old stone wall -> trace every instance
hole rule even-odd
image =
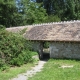
[[[65,58],[76,59],[80,59],[80,43],[78,42],[79,43],[73,42],[51,42],[50,45],[49,49],[50,47],[50,57],[53,58]]]
[[[39,42],[38,42],[34,41],[36,42],[32,42],[32,50],[36,51],[36,53],[39,49]]]
[[[34,42],[32,48],[33,46],[33,50],[38,52],[39,58],[41,61],[43,58],[43,43],[41,42]]]
[[[32,44],[32,49],[37,52],[43,53],[43,43],[39,42],[38,43],[37,41],[32,43],[33,45]]]

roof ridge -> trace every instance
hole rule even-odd
[[[33,26],[40,26],[45,25],[58,24],[64,24],[69,23],[80,22],[80,20],[70,20],[72,21],[67,21],[55,22],[46,23],[36,24],[31,25]],[[29,25],[28,24],[28,26],[29,26]]]

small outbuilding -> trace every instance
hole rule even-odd
[[[49,23],[37,25],[34,25],[32,28],[25,32],[27,33],[23,34],[25,35],[23,36],[29,40],[34,42],[33,46],[36,51],[38,51],[39,55],[39,58],[42,59],[43,59],[43,46],[44,42],[48,42],[50,43],[49,48],[50,53],[48,54],[50,54],[50,58],[63,58],[76,59],[80,59],[80,21],[69,21],[65,22],[65,21],[63,22],[59,22]]]

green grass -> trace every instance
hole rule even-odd
[[[34,63],[29,63],[27,64],[22,65],[24,66],[18,67],[13,67],[9,69],[4,71],[0,71],[0,80],[8,80],[12,78],[17,76],[18,74],[23,73],[30,69],[32,65],[33,67],[34,65]]]
[[[37,54],[39,53],[32,51],[31,51],[31,56],[39,55]]]
[[[80,80],[80,61],[72,60],[62,60],[50,59],[44,66],[43,70],[40,72],[36,74],[36,75],[31,78],[28,79],[31,80]],[[66,67],[68,68],[64,68],[60,67],[64,65],[71,66],[73,65],[74,66],[70,68]]]

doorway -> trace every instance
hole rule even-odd
[[[50,43],[48,42],[43,42],[43,55],[44,59],[46,59],[50,58],[50,51],[49,47]]]

